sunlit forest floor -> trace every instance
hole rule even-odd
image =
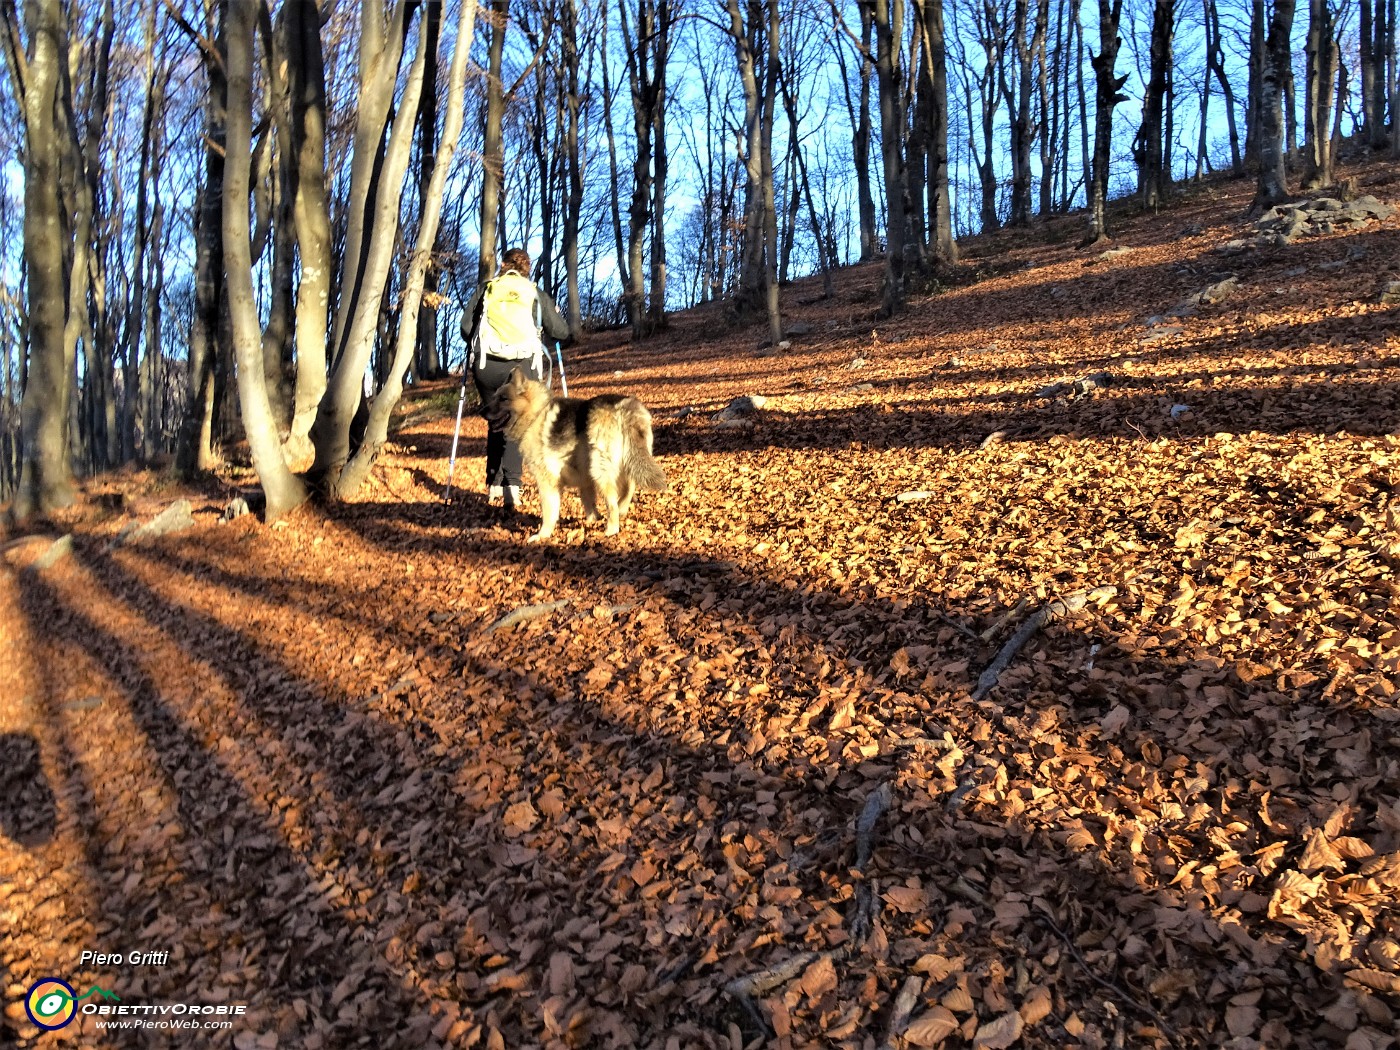
[[[719,304],[676,316],[666,333],[633,345],[620,332],[588,335],[569,360],[570,393],[633,392],[651,407],[669,491],[641,497],[615,539],[583,524],[575,496],[552,543],[526,546],[538,504],[508,523],[481,495],[484,423],[467,419],[453,505],[443,504],[455,383],[419,387],[365,497],[266,527],[251,516],[217,522],[242,474],[192,492],[153,472],[94,479],[82,504],[36,537],[10,538],[0,581],[0,1045],[308,1047],[1008,1047],[1393,1047],[1400,1029],[1400,310],[1380,295],[1400,274],[1400,217],[1279,247],[1218,250],[1254,231],[1244,216],[1253,186],[1236,180],[1193,189],[1162,214],[1120,216],[1112,256],[1078,247],[1082,216],[968,242],[959,275],[918,294],[897,320],[878,320],[880,266],[843,270],[827,302],[815,277],[783,290],[786,317],[809,328],[784,351],[758,351],[764,326],[734,327]],[[92,1015],[45,1036],[24,1015],[25,992],[48,976],[114,991],[125,1004],[245,1004],[230,1034],[99,1030]],[[175,536],[112,543],[182,495],[193,501],[196,526]],[[1361,193],[1400,203],[1400,173],[1381,163],[1347,171]],[[987,690],[977,680],[1022,623],[1053,610]],[[82,965],[82,951],[170,953],[165,965]],[[1155,318],[1232,275],[1223,300]],[[715,416],[742,394],[768,399],[733,422]],[[33,564],[64,533],[74,547],[46,569]]]

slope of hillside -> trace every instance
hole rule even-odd
[[[789,319],[806,327],[787,350],[759,352],[760,328],[733,328],[718,304],[686,313],[656,339],[590,336],[570,359],[570,392],[632,391],[652,407],[670,491],[641,499],[616,539],[583,527],[576,499],[554,543],[526,546],[531,520],[504,522],[478,494],[484,424],[466,421],[459,501],[441,502],[452,419],[410,417],[366,498],[265,528],[249,517],[218,525],[223,499],[195,498],[195,528],[172,536],[113,544],[134,511],[147,518],[178,493],[146,493],[114,513],[95,497],[63,521],[73,552],[37,569],[38,539],[6,550],[0,676],[0,1031],[18,1045],[188,1046],[186,1033],[98,1031],[94,1017],[41,1037],[23,1013],[23,994],[40,976],[114,989],[124,1003],[241,1003],[235,1047],[702,1047],[1392,1046],[1400,1032],[1400,497],[1400,307],[1382,300],[1400,273],[1400,217],[1222,252],[1257,231],[1243,216],[1251,187],[1227,181],[1193,191],[1168,213],[1122,218],[1113,254],[1076,250],[1073,218],[969,244],[962,277],[890,321],[877,319],[879,267],[843,271],[834,302],[809,281],[784,291]],[[170,951],[168,965],[80,966],[81,951]],[[1357,191],[1396,204],[1400,180],[1383,165],[1356,170]],[[716,417],[744,395],[766,398],[758,410]]]

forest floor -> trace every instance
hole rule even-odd
[[[676,316],[668,332],[633,345],[617,332],[587,336],[568,361],[572,393],[633,392],[651,407],[669,491],[641,497],[615,539],[583,526],[575,496],[552,543],[526,545],[535,517],[505,523],[480,495],[484,423],[468,418],[454,504],[444,502],[453,384],[422,390],[363,498],[264,526],[253,515],[218,523],[231,490],[187,491],[153,473],[93,479],[83,502],[37,536],[10,539],[0,577],[0,1045],[308,1047],[707,1047],[1391,1047],[1400,1035],[1400,314],[1380,293],[1400,276],[1400,218],[1233,253],[1253,186],[1233,180],[1187,191],[1168,212],[1120,217],[1113,255],[1078,247],[1082,215],[967,242],[960,280],[917,297],[898,319],[877,320],[879,265],[841,271],[829,302],[816,278],[784,290],[786,316],[809,327],[784,353],[758,352],[763,327],[734,328],[717,305]],[[25,992],[44,976],[114,991],[124,1004],[242,1004],[230,1034],[103,1030],[92,1015],[45,1036],[24,1015]],[[195,526],[173,536],[115,539],[183,495],[193,501]],[[978,679],[1022,623],[1051,610],[992,685]],[[1400,203],[1395,167],[1350,170],[1362,192]],[[81,952],[169,952],[164,965],[84,963]],[[767,403],[731,424],[714,418],[734,397],[759,394]],[[1222,300],[1157,318],[1230,276]],[[1105,372],[1108,383],[1046,389]]]

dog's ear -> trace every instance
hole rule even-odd
[[[517,389],[523,386],[525,377],[520,367],[517,366],[512,368],[507,381],[511,387]]]

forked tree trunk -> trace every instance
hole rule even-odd
[[[438,230],[446,181],[460,138],[463,124],[467,64],[474,31],[476,4],[462,3],[450,71],[444,127],[432,166],[433,176],[424,193],[417,243],[406,279],[403,295],[402,318],[414,317],[422,300],[426,276]],[[365,480],[387,436],[390,417],[401,395],[403,377],[412,361],[417,335],[414,325],[400,322],[393,362],[370,410],[365,438],[339,478],[339,491],[342,496],[353,495]]]
[[[917,0],[915,11],[921,22],[924,41],[922,78],[927,86],[930,124],[926,144],[928,159],[926,169],[928,209],[927,224],[929,245],[932,256],[944,263],[956,262],[957,250],[952,231],[948,133],[949,121],[945,25],[942,0]]]
[[[420,22],[415,56],[406,81],[384,155],[382,171],[376,181],[376,192],[367,210],[367,240],[359,276],[359,302],[347,325],[341,354],[336,361],[311,434],[316,455],[311,470],[330,498],[338,498],[340,474],[351,453],[350,430],[362,398],[362,382],[378,337],[390,263],[399,237],[399,217],[404,181],[411,153],[412,137],[426,61],[423,26]]]
[[[344,251],[342,261],[340,286],[331,344],[333,364],[337,366],[346,349],[352,327],[375,323],[383,281],[366,272],[385,172],[386,154],[384,135],[394,103],[409,13],[417,6],[405,0],[396,0],[388,11],[384,0],[361,0],[358,87]],[[375,297],[371,305],[361,302],[367,294]]]
[[[252,240],[248,209],[250,191],[253,63],[257,8],[254,4],[234,2],[228,7],[227,54],[228,109],[222,227],[230,313],[237,364],[240,408],[254,466],[266,496],[266,520],[273,521],[303,502],[307,493],[300,479],[291,473],[283,458],[276,420],[271,411],[262,363],[261,336],[252,276]]]
[[[1339,55],[1330,8],[1326,0],[1310,0],[1306,82],[1307,102],[1307,166],[1302,187],[1310,190],[1333,185],[1332,135],[1332,111],[1333,89],[1339,62]]]
[[[1222,94],[1230,144],[1232,171],[1236,176],[1243,173],[1243,162],[1235,112],[1235,99],[1234,90],[1225,71],[1217,0],[1205,0],[1205,28],[1206,56],[1208,65],[1207,78],[1214,76]]]

